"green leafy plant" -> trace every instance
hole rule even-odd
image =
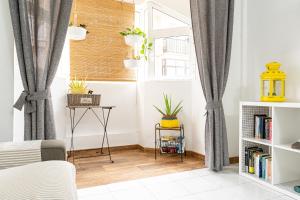
[[[156,106],[154,105],[157,111],[163,115],[163,119],[177,119],[177,114],[183,109],[182,102],[181,100],[177,105],[176,105],[174,109],[172,109],[172,100],[170,96],[163,94],[165,108],[164,111]]]
[[[143,55],[146,61],[148,60],[148,52],[152,50],[153,43],[150,41],[149,40],[151,39],[144,38],[143,42],[141,47],[140,54]]]
[[[136,27],[131,27],[133,28],[126,28],[126,30],[119,33],[123,36],[134,35],[135,35],[143,37],[143,41],[140,48],[139,53],[139,54],[143,56],[135,56],[140,58],[139,59],[142,57],[147,61],[148,60],[148,56],[147,56],[150,50],[151,52],[153,45],[153,44],[150,38],[147,38],[147,36],[140,28]]]
[[[146,37],[146,35],[141,29],[136,27],[137,28],[131,27],[133,28],[126,28],[126,30],[119,33],[123,36],[134,35],[138,35],[144,37]]]

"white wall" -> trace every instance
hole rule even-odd
[[[139,109],[140,115],[140,144],[145,147],[154,148],[154,128],[155,124],[160,122],[161,114],[152,106],[154,105],[164,108],[163,101],[163,94],[171,95],[173,104],[183,101],[183,110],[178,116],[179,120],[185,125],[186,147],[190,150],[192,149],[192,115],[191,117],[192,109],[192,81],[188,80],[179,80],[173,81],[169,81],[149,81],[143,82],[139,84],[140,90],[143,94],[140,105]]]
[[[241,85],[240,87],[242,68],[241,69],[242,61],[242,37],[241,33],[242,29],[242,5],[241,1],[235,1],[234,25],[233,30],[232,52],[231,53],[230,67],[228,79],[223,99],[224,108],[228,139],[229,157],[238,156],[239,140],[239,104],[241,93]]]
[[[247,6],[246,19],[247,25],[243,34],[246,36],[244,40],[247,58],[246,57],[243,75],[243,99],[252,100],[259,100],[259,77],[262,72],[265,71],[265,64],[271,61],[278,61],[282,63],[281,69],[287,73],[286,90],[286,96],[289,101],[300,101],[300,81],[299,77],[300,73],[300,10],[300,0],[252,0],[247,2]]]
[[[0,86],[0,90],[2,94],[0,100],[0,141],[11,141],[13,138],[13,107],[12,109],[13,103],[13,94],[14,96],[13,89],[13,62],[14,56],[13,58],[14,51],[13,34],[10,16],[9,9],[8,1],[1,1],[0,6],[0,42],[1,46],[0,51],[0,79],[1,81]]]
[[[111,146],[120,146],[125,145],[138,144],[138,138],[137,111],[136,82],[89,82],[87,87],[93,90],[95,94],[101,94],[101,105],[112,105],[117,107],[112,109],[108,125],[108,131],[110,143]],[[76,129],[74,142],[77,149],[96,148],[100,146],[101,138],[103,134],[103,129],[97,120],[93,115],[92,112],[88,112]],[[70,129],[69,112],[67,112],[67,122],[66,126],[67,132],[67,142],[71,141],[70,140]],[[79,110],[77,117],[78,118],[80,113],[84,112]],[[98,114],[100,114],[100,110],[98,108]]]

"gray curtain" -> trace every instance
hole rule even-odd
[[[228,146],[227,136],[224,112],[222,103],[222,99],[225,89],[228,76],[231,50],[233,22],[234,4],[234,0],[190,0],[191,15],[195,47],[199,71],[200,78],[204,95],[207,103],[206,107],[207,113],[206,117],[205,136],[205,145],[206,165],[211,169],[215,171],[219,171],[223,169],[223,166],[229,165]]]
[[[53,139],[56,137],[51,98],[50,87],[55,75],[57,69],[64,44],[72,5],[72,0],[9,0],[11,18],[14,32],[15,42],[20,72],[24,89],[14,106],[20,111],[25,105],[24,114],[25,125],[24,128],[24,140],[49,139]]]

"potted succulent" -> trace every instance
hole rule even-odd
[[[86,81],[84,80],[77,80],[76,76],[73,81],[72,79],[69,85],[69,90],[71,94],[87,94],[88,91]]]
[[[162,127],[169,128],[173,128],[181,126],[177,117],[177,114],[182,110],[183,106],[181,106],[182,102],[181,100],[174,108],[173,110],[172,105],[172,100],[169,96],[164,94],[164,99],[165,109],[164,111],[156,106],[154,106],[158,112],[162,114],[162,118],[160,124]]]

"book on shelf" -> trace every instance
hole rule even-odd
[[[264,151],[260,148],[256,148],[258,149],[250,149],[249,154],[249,173],[254,174],[255,174],[255,157],[256,153],[262,152]]]
[[[266,180],[271,180],[272,170],[271,168],[272,164],[272,158],[270,154],[268,153],[264,153],[263,149],[259,147],[245,147],[245,172],[248,173],[253,174],[259,178]]]
[[[254,161],[254,165],[255,175],[259,177],[259,171],[260,173],[259,166],[259,162],[260,158],[263,153],[261,150],[260,152],[256,152],[254,155],[254,159],[253,157]]]
[[[267,116],[268,115],[260,114],[256,114],[258,115],[254,115],[254,138],[259,139],[264,139],[271,140],[272,138],[272,118]]]

